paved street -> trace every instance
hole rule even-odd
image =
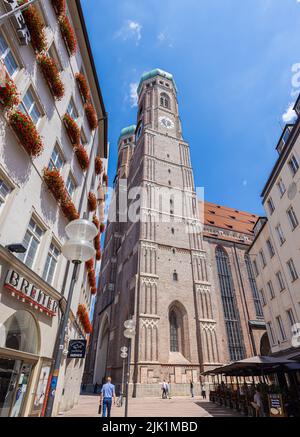
[[[134,417],[219,417],[239,417],[240,415],[236,412],[216,406],[209,402],[203,401],[198,398],[193,399],[189,398],[174,398],[165,400],[156,398],[140,398],[136,399],[130,399],[129,410],[129,416]],[[63,417],[98,417],[98,407],[99,397],[92,395],[84,395],[80,397],[80,403],[72,410],[59,416]],[[112,414],[113,417],[124,417],[124,406],[121,408],[117,407],[113,407]]]

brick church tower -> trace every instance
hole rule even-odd
[[[130,390],[133,396],[157,396],[160,392],[159,383],[164,379],[170,381],[173,396],[189,394],[189,382],[199,383],[201,372],[219,365],[218,338],[214,299],[212,295],[199,218],[199,214],[188,143],[183,139],[178,107],[176,85],[172,75],[157,69],[142,76],[138,90],[139,100],[138,104],[137,125],[122,130],[119,140],[119,159],[115,183],[117,211],[117,219],[108,222],[101,272],[99,293],[96,305],[96,315],[91,350],[94,355],[96,379],[99,383],[104,375],[111,375],[116,384],[121,384],[122,372],[122,361],[119,348],[126,345],[123,322],[132,317],[136,323],[136,335],[131,356]],[[128,201],[129,211],[136,210],[142,219],[135,221],[126,219],[118,201],[127,184],[129,196],[133,187],[144,188],[138,199]]]

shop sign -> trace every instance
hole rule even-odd
[[[14,15],[14,20],[13,18],[14,25],[16,28],[20,41],[23,45],[27,45],[30,43],[31,39],[30,33],[27,26],[26,25],[24,18],[21,11],[17,11]],[[5,3],[9,6],[10,10],[14,10],[20,6],[18,2],[18,0],[4,0]]]
[[[58,302],[52,298],[43,291],[27,280],[14,270],[10,269],[7,274],[5,282],[4,287],[11,292],[12,295],[16,295],[18,299],[22,299],[23,301],[28,303],[36,308],[52,317],[57,314],[58,306]]]
[[[84,339],[81,339],[77,340],[70,340],[69,345],[68,354],[68,358],[85,358],[87,341]]]
[[[270,394],[268,395],[269,405],[270,417],[284,417],[285,415],[284,416],[283,404],[282,395],[278,394]]]

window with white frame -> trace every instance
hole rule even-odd
[[[296,215],[294,210],[292,206],[287,210],[287,214],[292,230],[293,230],[297,227],[299,223]]]
[[[265,268],[266,266],[266,259],[263,251],[262,249],[259,253],[262,267]]]
[[[291,309],[290,309],[286,311],[288,320],[289,320],[290,326],[293,327],[296,323],[296,321],[293,310]]]
[[[13,54],[3,34],[0,31],[0,58],[3,62],[8,72],[11,77],[17,72],[19,68],[16,59]]]
[[[277,183],[277,185],[279,192],[279,193],[281,197],[285,194],[286,190],[286,188],[282,178],[281,177]]]
[[[70,173],[67,180],[66,185],[66,189],[70,197],[72,198],[74,194],[76,187],[74,180],[74,179],[71,173]]]
[[[283,291],[285,289],[285,285],[283,277],[281,271],[278,271],[276,274],[277,279],[279,287],[279,291]]]
[[[36,223],[34,219],[31,219],[22,244],[26,247],[26,253],[20,254],[20,258],[29,268],[33,267],[38,250],[43,234],[44,233],[40,226]]]
[[[280,224],[278,224],[275,229],[276,231],[276,232],[280,245],[283,245],[285,242],[286,241],[285,238],[282,228]]]
[[[267,240],[267,245],[270,257],[271,258],[273,258],[275,254],[274,246],[273,245],[270,239]]]
[[[53,150],[50,160],[49,165],[49,169],[51,170],[55,168],[55,169],[59,170],[62,168],[64,164],[64,160],[62,156],[61,152],[57,144],[56,144]]]
[[[31,88],[29,88],[24,96],[22,101],[20,105],[20,110],[26,114],[28,114],[36,125],[37,125],[42,116],[41,112],[39,108]]]
[[[78,112],[75,105],[73,98],[71,98],[67,109],[67,113],[74,119],[77,119],[78,117]]]
[[[290,160],[288,161],[288,165],[293,176],[296,174],[299,168],[299,163],[297,159],[294,155],[292,155]]]
[[[298,274],[296,269],[294,263],[293,259],[290,259],[287,263],[287,264],[290,274],[292,282],[296,281],[298,278]]]
[[[0,212],[7,198],[11,191],[11,189],[7,183],[7,182],[2,179],[0,174]]]
[[[273,286],[272,281],[269,281],[267,284],[267,286],[269,291],[270,297],[271,300],[275,298],[275,294]]]
[[[267,326],[267,331],[269,335],[269,337],[273,346],[274,345],[276,344],[276,340],[273,329],[272,324],[271,322],[268,322],[266,326]]]
[[[51,243],[47,257],[43,273],[43,279],[51,285],[52,285],[57,265],[60,254],[59,250],[54,243]]]
[[[286,336],[286,335],[282,319],[280,315],[276,317],[276,319],[278,327],[280,334],[281,340],[284,341],[285,341],[287,337]]]
[[[275,210],[275,206],[273,201],[271,197],[270,197],[267,202],[268,207],[269,211],[269,213],[272,215],[273,214]]]

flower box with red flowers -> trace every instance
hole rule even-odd
[[[95,173],[98,175],[102,173],[103,169],[103,163],[100,157],[97,156],[95,159]]]
[[[89,157],[84,147],[81,144],[75,147],[75,154],[77,158],[79,164],[82,170],[85,171],[88,169],[89,165]]]
[[[10,114],[9,118],[9,122],[16,134],[21,144],[26,150],[29,155],[34,158],[38,156],[42,153],[43,149],[43,144],[40,136],[38,132],[35,125],[30,117],[19,110],[17,110]]]
[[[109,182],[108,176],[109,175],[105,174],[103,176],[103,182],[107,187],[108,185],[108,180]]]
[[[79,305],[78,308],[77,314],[80,322],[82,325],[84,329],[85,333],[90,334],[92,331],[92,326],[90,322],[88,312],[85,306],[86,305]]]
[[[85,76],[81,73],[77,73],[75,76],[80,92],[84,102],[89,102],[91,98],[90,90]]]
[[[97,128],[98,124],[97,114],[94,107],[91,103],[89,103],[85,105],[85,111],[90,129],[93,130],[94,130]]]
[[[94,295],[97,293],[97,287],[92,287],[91,290],[91,294]]]
[[[90,192],[88,196],[88,202],[89,210],[91,211],[95,211],[97,208],[97,201],[96,197],[94,193]]]
[[[90,260],[88,260],[85,264],[88,272],[92,271],[94,268],[94,260],[92,259]]]
[[[62,177],[60,173],[60,171],[55,168],[51,169],[45,167],[43,177],[44,175],[44,180],[49,189],[52,193],[56,199],[58,201],[59,201],[64,198],[65,194],[65,185]]]
[[[66,0],[52,0],[52,4],[54,8],[56,13],[58,16],[66,14]]]
[[[17,90],[17,88],[13,80],[10,79],[8,75],[7,75],[5,83],[5,86],[1,87],[0,88],[0,102],[1,104],[4,109],[11,109],[15,106],[16,106],[20,103],[19,94]]]
[[[61,32],[65,41],[70,54],[74,56],[77,50],[77,41],[74,29],[67,15],[66,16],[65,14],[60,16],[58,20],[60,26]]]
[[[41,16],[38,10],[35,6],[31,5],[22,11],[23,17],[30,34],[32,46],[36,52],[41,52],[47,50],[47,41],[45,29],[45,25]],[[28,2],[28,0],[18,0],[18,3],[20,6]]]
[[[65,91],[64,85],[61,79],[60,73],[57,64],[54,59],[50,58],[47,54],[41,54],[37,56],[37,60],[41,68],[42,72],[55,99],[60,100],[63,98]]]
[[[95,238],[94,241],[94,246],[96,251],[100,250],[101,246],[101,236],[100,231]]]
[[[88,276],[89,284],[91,288],[96,286],[96,276],[94,268],[93,270],[88,271]]]
[[[100,226],[100,224],[99,220],[96,215],[94,215],[92,220],[94,225],[97,227],[98,230]]]
[[[101,260],[102,256],[101,250],[99,248],[96,252],[96,260],[99,261]]]
[[[71,221],[75,220],[79,218],[79,214],[73,202],[67,194],[66,194],[64,198],[61,201],[61,208],[66,218],[70,221]]]
[[[100,225],[100,231],[102,234],[105,230],[105,225],[106,224],[102,223]]]
[[[81,130],[73,118],[67,113],[66,113],[63,118],[64,123],[69,137],[72,144],[75,145],[79,145],[80,141],[81,134]]]

